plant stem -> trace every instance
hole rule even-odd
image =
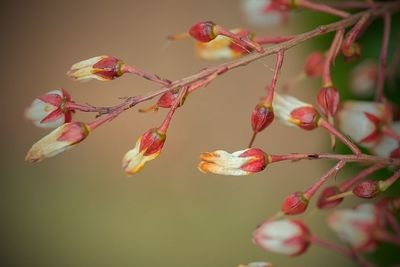
[[[171,81],[166,79],[163,79],[156,75],[136,68],[132,66],[124,64],[122,67],[122,72],[127,73],[135,74],[148,80],[158,83],[162,85],[167,86],[171,84]]]
[[[307,0],[297,0],[296,3],[297,6],[312,10],[314,11],[321,12],[334,15],[339,17],[346,18],[350,16],[350,14],[349,13],[332,7],[324,4],[314,3]]]
[[[391,27],[391,16],[392,15],[387,12],[383,14],[384,24],[383,36],[382,45],[380,55],[380,61],[378,71],[375,99],[377,101],[381,101],[384,95],[384,85],[386,77],[387,59],[388,50],[389,46],[390,31]]]
[[[385,167],[385,164],[381,163],[377,163],[361,171],[355,176],[351,178],[351,179],[344,182],[339,186],[340,191],[345,191],[349,190],[352,186],[358,183],[358,182],[366,177],[371,174]]]

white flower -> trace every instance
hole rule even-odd
[[[338,125],[341,131],[348,135],[356,142],[368,148],[373,147],[380,136],[378,132],[379,127],[385,118],[385,109],[384,104],[375,102],[359,101],[346,101],[340,109],[337,115]]]
[[[334,231],[335,231],[342,240],[348,243],[355,249],[361,251],[372,251],[376,246],[376,241],[374,238],[374,231],[379,225],[378,209],[372,204],[362,204],[353,209],[338,210],[331,213],[327,218],[328,226]]]
[[[281,10],[270,9],[266,11],[265,9],[271,4],[272,0],[242,0],[242,9],[244,13],[247,20],[252,24],[256,26],[276,26],[283,22],[287,21],[288,13]]]
[[[309,244],[308,238],[309,236],[309,231],[307,227],[301,221],[292,219],[290,220],[288,219],[286,220],[266,221],[254,232],[253,237],[253,241],[258,245],[264,249],[270,251],[287,255],[293,256],[298,255],[304,252],[307,248]]]
[[[400,147],[399,142],[392,138],[383,134],[381,135],[383,135],[380,139],[375,145],[375,146],[371,148],[371,151],[376,155],[382,157],[386,157],[386,158],[390,157],[392,152],[396,149]],[[400,122],[393,122],[391,126],[394,131],[395,132],[400,135]]]
[[[67,122],[70,122],[72,118],[72,111],[66,108],[65,105],[67,102],[71,101],[71,96],[63,89],[58,90],[54,90],[47,93],[36,98],[32,103],[25,111],[25,117],[30,120],[32,120],[35,125],[42,128],[55,128]]]
[[[374,91],[376,84],[378,69],[377,65],[374,61],[367,60],[357,65],[351,73],[350,80],[350,86],[351,90],[356,96],[363,97],[368,97],[372,95]]]
[[[243,150],[232,153],[227,152],[222,150],[218,150],[213,152],[202,153],[200,157],[201,161],[198,166],[198,169],[203,172],[224,175],[240,176],[247,175],[262,171],[266,166],[268,162],[266,161],[268,160],[265,154],[262,150],[254,148]]]

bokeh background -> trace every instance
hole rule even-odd
[[[138,136],[151,127],[159,125],[166,111],[150,114],[139,114],[136,107],[97,130],[85,141],[73,150],[34,165],[24,162],[25,154],[32,144],[49,131],[37,128],[23,118],[24,110],[36,96],[60,87],[66,88],[77,102],[105,106],[120,103],[118,97],[142,94],[158,86],[135,76],[128,75],[111,82],[76,83],[64,74],[73,63],[97,55],[114,55],[128,63],[171,79],[181,78],[219,62],[206,62],[195,57],[192,40],[168,43],[164,36],[184,31],[197,21],[212,20],[227,27],[245,26],[262,35],[288,35],[304,30],[299,20],[290,20],[287,26],[268,28],[249,25],[241,10],[240,1],[221,0],[185,1],[14,1],[0,1],[1,57],[1,161],[0,210],[1,266],[105,266],[234,267],[240,264],[260,260],[273,262],[278,266],[353,266],[351,262],[332,252],[312,246],[303,256],[291,258],[263,251],[251,242],[251,235],[258,223],[279,210],[283,198],[292,192],[305,189],[333,163],[312,162],[284,163],[269,167],[262,173],[247,177],[225,177],[201,174],[196,168],[200,152],[221,149],[233,151],[245,148],[251,135],[250,114],[272,76],[274,57],[268,58],[225,74],[208,86],[189,97],[172,122],[164,150],[158,159],[147,164],[144,170],[134,177],[126,177],[121,168],[122,156],[133,147]],[[307,132],[275,123],[257,138],[255,145],[271,153],[308,152],[328,151],[328,136],[321,130]],[[304,59],[313,48],[304,44],[287,52],[279,85],[301,71]],[[316,212],[313,202],[307,215],[303,216],[315,234],[331,241],[339,242],[325,224],[326,212]],[[313,103],[319,81],[306,81],[293,88],[294,95]],[[91,120],[94,114],[77,114],[76,120]],[[295,17],[308,16],[307,12],[299,12]],[[344,177],[340,176],[329,183],[338,183]]]

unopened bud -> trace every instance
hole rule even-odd
[[[334,196],[341,193],[340,189],[336,186],[328,186],[330,187],[326,187],[321,193],[317,202],[317,207],[320,209],[327,209],[332,208],[340,204],[343,200],[343,198],[339,198],[334,200],[327,200],[329,197]]]
[[[316,111],[314,107],[302,107],[296,109],[291,112],[291,122],[301,128],[305,130],[312,130],[318,127],[318,122],[320,118],[320,114]]]
[[[259,103],[255,108],[252,113],[251,120],[252,128],[254,132],[259,132],[263,130],[271,124],[274,119],[274,114],[273,109],[271,105],[268,106],[263,104],[264,103]]]
[[[103,81],[107,81],[112,80],[123,75],[123,69],[122,71],[123,62],[115,57],[109,56],[97,56],[77,63],[73,65],[67,74],[72,78],[78,80],[82,80],[95,79]]]
[[[193,26],[190,28],[189,33],[193,38],[201,42],[208,42],[216,38],[217,34],[215,30],[216,29],[216,25],[215,23],[210,21],[205,21],[207,22],[201,22],[197,23]]]
[[[353,43],[349,45],[343,45],[341,49],[342,53],[345,58],[346,61],[351,61],[357,59],[361,56],[361,49],[360,45],[356,43]]]
[[[361,198],[373,198],[381,192],[379,185],[379,182],[371,180],[366,180],[356,185],[353,190],[352,189],[353,194]]]
[[[317,102],[320,109],[323,114],[329,117],[330,116],[335,116],[336,112],[337,112],[340,100],[340,97],[339,93],[336,88],[332,87],[325,87],[320,89],[318,94],[317,97]]]
[[[303,213],[307,208],[308,207],[309,199],[305,196],[303,192],[295,192],[285,198],[281,210],[287,215],[294,215]]]
[[[312,77],[320,77],[322,74],[325,62],[325,56],[320,52],[313,52],[307,57],[306,62],[304,66],[304,71],[307,76]]]

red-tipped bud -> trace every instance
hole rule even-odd
[[[166,108],[171,108],[174,103],[179,95],[179,90],[177,89],[175,90],[169,91],[165,93],[161,96],[157,102],[157,106],[159,107]],[[183,104],[184,101],[186,97],[185,95],[184,97],[179,105]]]
[[[336,112],[337,112],[340,100],[340,96],[338,91],[336,88],[332,87],[325,87],[320,89],[318,94],[317,97],[317,102],[320,109],[323,114],[329,117],[330,116],[335,116]]]
[[[353,43],[349,45],[343,45],[341,48],[342,53],[345,58],[346,61],[351,61],[357,59],[361,56],[361,49],[360,45],[356,43]]]
[[[304,66],[304,71],[307,76],[312,77],[320,77],[322,74],[325,62],[325,56],[320,52],[313,52],[307,57],[306,62]]]
[[[340,189],[336,186],[329,186],[331,187],[326,187],[321,193],[317,202],[317,207],[320,209],[327,209],[335,207],[340,204],[343,200],[343,198],[335,199],[337,200],[332,200],[328,201],[327,198],[338,194],[341,193]]]
[[[281,208],[282,211],[287,215],[294,215],[303,213],[307,208],[308,207],[309,199],[305,196],[303,192],[295,192],[293,193],[287,197],[285,199]]]
[[[251,120],[252,128],[254,132],[259,132],[263,130],[271,124],[274,119],[274,114],[273,109],[271,105],[268,106],[263,104],[264,103],[259,103],[255,108],[252,113]]]
[[[312,130],[318,127],[318,122],[320,118],[320,114],[316,111],[314,107],[302,107],[296,109],[291,112],[291,122],[297,125],[301,128],[307,130]]]
[[[366,180],[356,185],[353,190],[352,189],[353,194],[361,198],[373,198],[378,195],[381,191],[379,186],[379,182],[371,180]]]
[[[205,21],[207,22],[200,22],[196,24],[190,28],[189,33],[193,38],[201,42],[208,42],[216,38],[217,36],[216,29],[216,25],[215,23],[210,21]]]
[[[72,78],[78,80],[82,80],[95,79],[103,81],[109,81],[121,76],[123,73],[122,66],[123,68],[123,62],[115,57],[109,56],[97,56],[77,63],[73,65],[67,74]]]

